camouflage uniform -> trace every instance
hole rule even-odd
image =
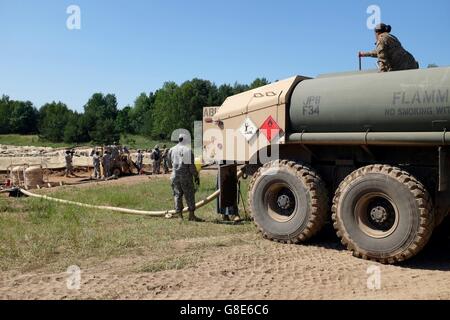
[[[189,211],[189,220],[200,221],[194,214],[195,208],[195,195],[194,178],[198,179],[198,173],[194,164],[194,156],[190,148],[186,143],[181,142],[169,150],[168,157],[172,168],[171,183],[174,197],[176,213],[181,215],[183,208],[183,196],[185,197]]]
[[[111,171],[110,173],[111,167],[110,169],[111,164],[111,160],[112,160],[111,154],[107,153],[105,153],[102,160],[103,163],[104,177],[107,178],[111,176]]]
[[[163,149],[161,157],[163,166],[164,174],[170,173],[169,172],[169,149],[164,146]]]
[[[153,169],[153,174],[160,174],[161,155],[161,153],[157,145],[154,150],[153,150],[151,154],[151,158],[153,161],[152,165]]]
[[[138,170],[138,174],[141,174],[143,167],[143,160],[144,156],[142,152],[139,149],[137,156],[136,167],[137,165]]]
[[[94,178],[97,179],[101,178],[100,167],[100,157],[97,153],[93,155],[93,159],[94,173]]]
[[[73,171],[73,154],[69,152],[66,152],[65,159],[66,166],[65,175],[67,177],[74,174]]]
[[[394,36],[386,32],[379,35],[376,48],[375,50],[367,53],[364,55],[371,57],[378,58],[378,63],[380,72],[400,71],[401,70],[418,69],[419,65],[413,56],[407,51],[403,48],[399,40]]]

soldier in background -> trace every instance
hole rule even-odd
[[[158,145],[156,145],[150,156],[153,161],[153,174],[158,175],[156,174],[160,174],[161,155],[161,152]]]
[[[74,152],[70,150],[67,150],[65,156],[65,163],[66,167],[65,172],[65,177],[69,177],[69,175],[75,176],[73,170],[73,154]]]
[[[100,165],[100,155],[99,151],[96,151],[93,155],[93,163],[94,171],[93,175],[94,179],[99,179],[101,178]]]
[[[161,157],[163,166],[164,174],[168,174],[169,172],[169,150],[165,144],[164,143]]]
[[[403,48],[399,40],[394,36],[390,34],[392,29],[391,26],[381,23],[375,27],[376,42],[376,50],[369,52],[360,52],[359,57],[371,57],[378,58],[379,72],[385,72],[415,69],[419,69],[419,64],[411,54]]]
[[[144,156],[141,150],[138,150],[137,152],[137,156],[136,165],[138,169],[138,174],[141,175],[142,173],[143,166],[143,162]]]
[[[182,218],[183,204],[183,195],[185,197],[189,212],[189,221],[203,222],[203,220],[195,216],[195,191],[194,180],[198,186],[200,183],[199,176],[194,163],[194,156],[189,145],[188,137],[184,134],[180,134],[179,139],[179,143],[174,147],[169,150],[168,157],[170,162],[169,163],[172,168],[171,183],[174,197],[176,214]]]
[[[111,159],[112,161],[111,155],[109,151],[105,151],[104,155],[102,159],[102,160],[104,175],[105,180],[111,176],[111,171],[110,173],[111,167]]]

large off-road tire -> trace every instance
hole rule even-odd
[[[119,177],[122,175],[122,171],[121,168],[117,167],[115,167],[114,169],[113,167],[112,174],[114,176]]]
[[[357,257],[384,263],[397,263],[408,259],[420,252],[427,243],[432,233],[434,226],[434,219],[430,197],[424,186],[416,179],[408,173],[398,168],[386,165],[372,165],[359,169],[346,177],[337,190],[333,201],[332,216],[337,234],[341,239],[343,244]]]
[[[253,177],[249,185],[249,203],[254,221],[264,238],[283,243],[299,243],[312,237],[320,230],[326,221],[328,202],[326,190],[320,177],[312,170],[302,165],[286,160],[278,160],[262,166]]]

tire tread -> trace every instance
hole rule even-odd
[[[432,211],[432,202],[429,194],[424,186],[415,178],[410,174],[398,168],[387,165],[371,165],[358,169],[352,173],[343,180],[335,193],[332,206],[332,215],[333,225],[336,231],[337,235],[341,240],[342,244],[356,256],[367,260],[368,252],[360,248],[351,238],[338,215],[339,202],[344,190],[355,180],[365,175],[373,173],[380,173],[393,178],[407,187],[414,197],[419,209],[419,227],[414,239],[409,246],[402,251],[390,257],[382,258],[375,258],[371,257],[370,259],[385,264],[389,264],[398,263],[409,259],[419,253],[429,241],[434,227],[434,215]]]
[[[253,208],[252,202],[253,202],[254,187],[258,179],[263,175],[266,170],[276,166],[287,170],[297,177],[309,191],[311,208],[311,213],[310,218],[304,229],[299,235],[285,239],[280,239],[265,232],[263,227],[254,218],[253,220],[258,230],[265,239],[281,243],[290,244],[288,243],[297,244],[306,241],[318,233],[324,225],[327,219],[328,198],[326,189],[323,181],[316,172],[314,172],[311,168],[293,161],[283,160],[277,160],[263,165],[253,176],[249,184],[249,193],[248,202],[249,208]]]

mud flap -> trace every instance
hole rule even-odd
[[[218,180],[218,188],[220,188],[221,192],[217,202],[217,213],[225,215],[239,215],[238,204],[239,194],[238,190],[237,171],[237,165],[219,165]]]

